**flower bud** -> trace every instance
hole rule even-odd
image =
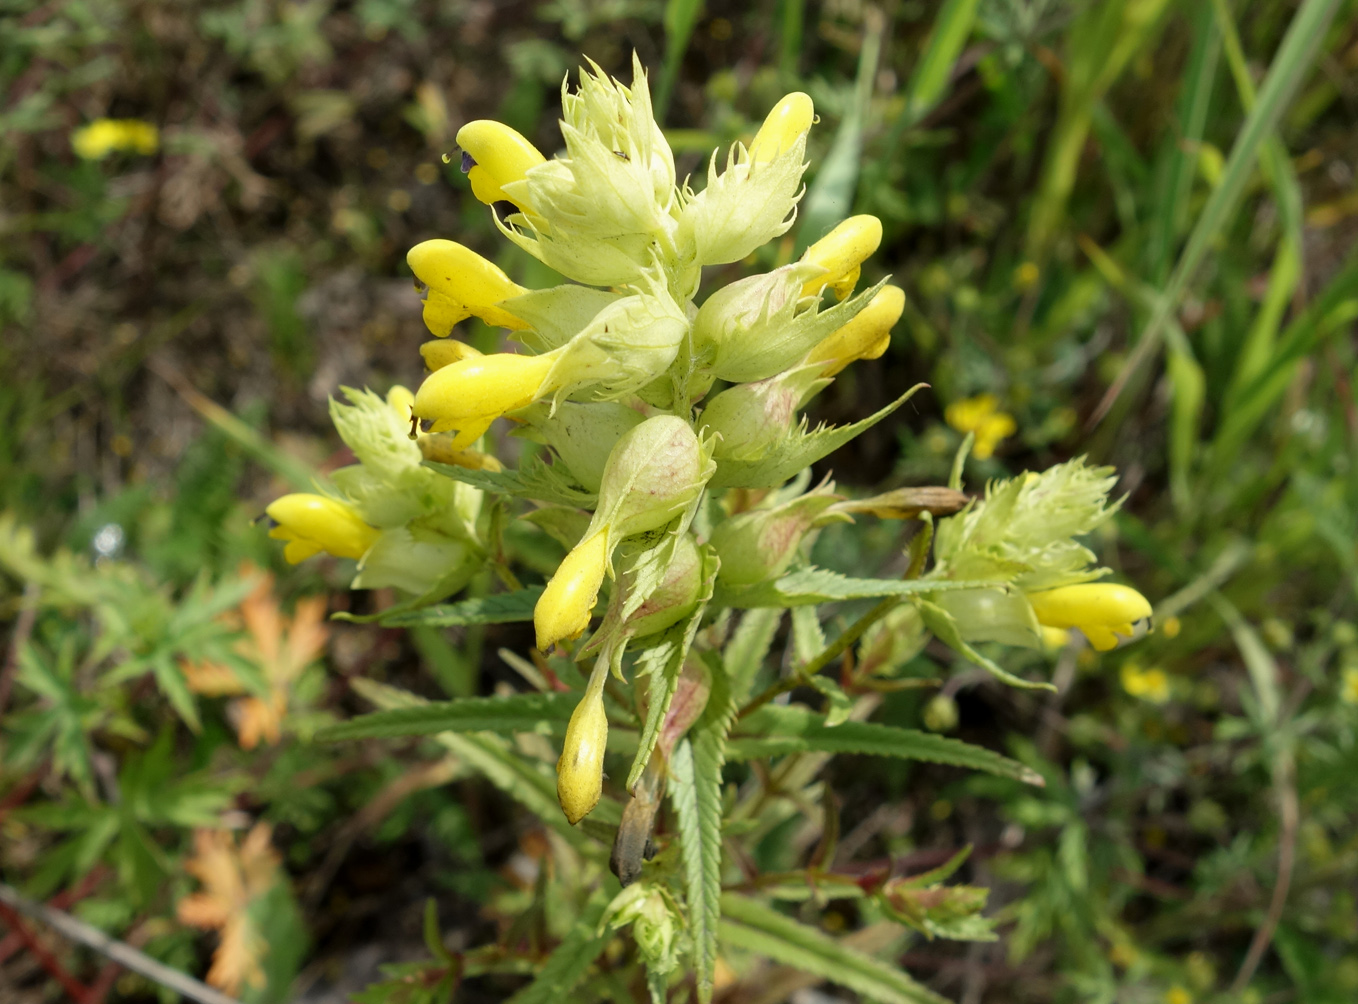
[[[1110,583],[1084,583],[1026,594],[1039,623],[1049,627],[1081,630],[1096,650],[1107,651],[1117,647],[1120,635],[1129,640],[1139,636],[1143,621],[1148,623],[1152,612],[1149,602],[1136,590],[1126,586]]]
[[[546,161],[543,155],[522,135],[507,125],[493,120],[475,120],[464,125],[457,133],[455,141],[464,151],[464,166],[475,197],[484,204],[493,206],[496,202],[509,201],[525,212],[532,209],[523,202],[523,192],[516,192],[514,199],[503,190],[503,186],[523,179],[529,169]]]
[[[494,419],[509,411],[523,407],[550,391],[544,383],[555,361],[554,355],[532,356],[507,353],[466,358],[437,370],[425,379],[415,396],[414,413],[418,418],[434,420],[433,432],[459,430],[452,448],[462,449],[479,439]]]
[[[704,435],[715,434],[714,457],[720,460],[752,461],[760,459],[772,448],[787,438],[799,403],[829,382],[820,377],[819,367],[799,367],[765,380],[735,385],[715,396],[704,408],[700,420],[700,428]]]
[[[557,785],[558,801],[571,825],[575,825],[598,804],[602,790],[603,759],[607,740],[608,724],[602,693],[606,664],[598,665],[583,697],[574,711],[568,724],[557,768]]]
[[[959,718],[958,707],[954,697],[944,693],[938,693],[926,705],[923,712],[923,721],[927,729],[933,732],[940,733],[951,731],[957,725]]]
[[[629,885],[613,899],[605,911],[598,928],[600,934],[609,928],[618,929],[630,923],[639,952],[649,972],[658,975],[664,975],[672,971],[678,964],[679,950],[678,934],[682,928],[682,923],[668,898],[657,885],[648,882]]]
[[[521,329],[527,326],[523,321],[497,306],[501,302],[524,294],[527,290],[512,281],[502,270],[480,255],[453,241],[437,239],[422,242],[408,251],[407,263],[414,273],[424,300],[423,317],[430,331],[441,338],[449,335],[456,324],[470,316],[477,316],[492,326]]]
[[[752,585],[773,579],[785,572],[795,558],[803,538],[830,506],[841,498],[833,493],[833,485],[826,485],[775,507],[746,512],[726,519],[715,528],[710,542],[720,557],[719,580],[728,585]]]
[[[905,305],[905,292],[898,287],[889,285],[882,288],[857,315],[814,347],[806,357],[804,362],[824,364],[821,375],[831,378],[857,359],[876,359],[885,352],[890,342],[890,331],[900,317]]]
[[[695,539],[690,532],[677,537],[674,553],[661,582],[650,595],[623,623],[623,633],[629,637],[638,638],[663,631],[687,617],[696,607],[703,583],[703,561]],[[623,593],[620,601],[625,605],[627,596]],[[622,581],[629,581],[624,574]]]
[[[566,555],[534,607],[534,621],[538,648],[545,651],[561,640],[577,637],[587,628],[605,574],[608,568],[611,550],[607,527],[588,536]]]
[[[621,436],[612,450],[602,476],[597,509],[591,527],[595,530],[607,526],[618,540],[631,535],[661,528],[677,516],[700,495],[714,467],[689,424],[675,415],[659,415],[646,420]]]
[[[562,402],[556,406],[554,414],[550,414],[546,405],[539,403],[517,417],[524,417],[558,455],[576,479],[586,490],[598,493],[604,470],[613,448],[622,435],[644,421],[644,416],[632,408],[617,402],[598,402],[590,403]]]
[[[266,514],[278,524],[270,530],[269,537],[288,541],[283,554],[289,563],[296,564],[321,551],[340,557],[360,559],[377,540],[379,531],[363,522],[351,507],[342,502],[316,494],[294,493],[280,497],[267,507]]]
[[[792,92],[783,97],[768,114],[749,147],[750,160],[752,164],[762,164],[772,162],[781,154],[794,148],[806,135],[814,121],[814,105],[811,98],[803,92]]]
[[[817,265],[826,270],[825,274],[808,281],[803,287],[802,296],[818,296],[828,285],[841,301],[851,293],[859,277],[862,263],[876,251],[881,242],[882,228],[880,220],[874,216],[865,214],[851,217],[842,222],[826,235],[808,247],[801,260]]]

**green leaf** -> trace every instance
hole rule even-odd
[[[938,102],[951,79],[956,62],[971,32],[980,0],[946,0],[935,19],[924,53],[912,73],[907,89],[907,102],[903,113],[912,122],[917,122]]]
[[[741,608],[768,607],[788,608],[813,604],[890,596],[912,596],[942,590],[958,590],[1003,587],[1003,583],[991,581],[964,581],[881,579],[852,578],[822,568],[808,567],[791,572],[774,581],[746,587],[719,587],[714,602],[719,605]]]
[[[475,697],[375,712],[320,730],[314,738],[323,742],[436,734],[442,732],[488,731],[501,733],[534,732],[544,723],[557,722],[564,728],[580,698],[579,693],[529,693],[492,697]]]
[[[797,663],[806,664],[816,657],[826,646],[824,634],[815,605],[802,605],[791,608],[793,649]]]
[[[577,487],[555,468],[549,465],[538,456],[533,456],[519,470],[507,469],[497,472],[470,469],[426,460],[425,465],[443,475],[474,486],[493,495],[509,495],[543,502],[593,510],[597,502],[597,496]]]
[[[807,683],[825,697],[827,702],[824,711],[824,726],[833,728],[848,720],[853,708],[853,701],[836,682],[825,676],[814,675],[807,678]]]
[[[483,597],[474,597],[460,602],[392,613],[388,612],[359,617],[340,613],[335,618],[363,623],[375,620],[388,627],[411,627],[415,626],[444,627],[531,621],[536,603],[544,590],[540,585],[527,588]]]
[[[570,999],[570,992],[580,981],[611,939],[611,934],[598,932],[599,924],[612,893],[601,887],[592,895],[575,924],[542,965],[533,982],[509,998],[506,1004],[555,1004]]]
[[[948,1004],[947,1000],[919,984],[902,971],[835,940],[819,930],[800,923],[752,899],[734,894],[721,896],[720,906],[723,916],[720,926],[721,942],[760,954],[781,963],[834,982],[882,1004]]]
[[[965,658],[979,666],[1001,681],[1016,688],[1055,691],[1055,687],[1050,683],[1025,680],[1008,672],[986,657],[982,655],[963,639],[955,619],[944,609],[925,600],[917,599],[913,601],[919,610],[927,628],[943,643]]]
[[[665,36],[665,48],[663,68],[659,85],[656,90],[653,106],[655,122],[663,123],[692,33],[703,6],[702,0],[666,0],[663,21]]]
[[[827,725],[819,714],[806,707],[794,705],[765,705],[737,721],[734,735],[726,743],[726,755],[733,760],[746,760],[806,752],[854,753],[945,764],[973,769],[1039,786],[1045,784],[1041,776],[1021,763],[981,747],[931,733],[874,723],[848,721],[832,726]]]
[[[822,425],[812,432],[800,431],[792,435],[759,460],[749,461],[722,460],[717,462],[717,468],[709,483],[709,488],[767,488],[781,485],[808,466],[833,452],[891,414],[927,384],[920,383],[909,389],[899,398],[865,419],[850,425],[835,427]]]
[[[754,681],[768,654],[782,618],[783,611],[781,607],[755,608],[744,614],[723,653],[723,662],[734,701],[742,705],[748,698]]]
[[[675,808],[681,840],[680,848],[688,903],[688,918],[694,949],[693,961],[699,1001],[704,1004],[711,1000],[718,943],[718,923],[720,916],[721,872],[722,772],[725,761],[726,736],[734,711],[728,681],[719,667],[712,673],[712,687],[705,711],[686,739],[677,745],[670,763],[670,795]]]

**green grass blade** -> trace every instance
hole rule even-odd
[[[1146,364],[1159,345],[1165,327],[1187,285],[1214,240],[1220,235],[1234,214],[1259,152],[1310,68],[1316,52],[1339,5],[1339,0],[1306,0],[1293,19],[1275,57],[1256,102],[1238,134],[1220,181],[1198,218],[1158,305],[1140,336],[1135,347],[1094,414],[1093,421],[1100,422],[1120,396],[1131,377]]]
[[[444,627],[531,621],[535,607],[544,587],[535,587],[482,597],[475,597],[453,604],[446,604],[389,614],[380,614],[364,618],[366,620],[376,619],[387,627],[412,627],[417,626]]]
[[[665,49],[664,62],[660,81],[654,96],[653,109],[656,122],[664,123],[680,70],[695,25],[702,8],[702,0],[667,0],[664,11]]]
[[[315,737],[321,742],[427,735],[448,731],[532,732],[544,721],[567,722],[579,700],[578,693],[558,693],[546,694],[527,693],[498,697],[471,697],[449,702],[428,703],[413,707],[375,712],[320,730]]]
[[[769,652],[783,615],[782,608],[756,608],[744,614],[723,654],[723,661],[735,703],[744,705],[753,687],[753,683]]]
[[[590,967],[612,938],[610,933],[598,933],[598,926],[612,895],[606,888],[600,888],[592,895],[575,924],[553,951],[538,971],[534,981],[509,998],[505,1004],[551,1004],[570,999],[570,991],[584,978]]]
[[[798,73],[803,44],[805,16],[805,0],[781,0],[779,7],[779,68],[784,77],[795,77]]]
[[[912,73],[907,89],[907,101],[904,113],[912,123],[917,122],[937,104],[950,82],[955,64],[972,30],[980,0],[945,0],[932,28],[922,56]]]

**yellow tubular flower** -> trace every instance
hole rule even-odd
[[[456,324],[470,316],[476,316],[493,326],[521,329],[528,326],[525,322],[497,306],[500,302],[525,294],[527,290],[510,280],[504,272],[482,256],[453,241],[437,239],[423,242],[408,251],[407,262],[423,290],[424,300],[423,316],[428,329],[438,337],[447,337]]]
[[[811,98],[803,92],[793,92],[781,99],[768,114],[749,147],[751,165],[774,161],[778,155],[791,148],[801,136],[808,131],[814,119],[814,105]]]
[[[423,343],[420,347],[420,352],[428,371],[433,372],[463,359],[480,357],[483,353],[466,343],[450,338]]]
[[[498,472],[504,468],[497,458],[486,453],[474,450],[461,450],[453,448],[454,436],[444,433],[421,434],[416,441],[425,460],[463,467],[468,469]]]
[[[1149,602],[1137,590],[1122,585],[1106,583],[1086,583],[1026,594],[1040,624],[1050,627],[1081,630],[1096,650],[1107,651],[1117,647],[1120,635],[1130,639],[1138,636],[1140,622],[1148,622],[1152,612]]]
[[[558,801],[571,825],[575,825],[597,805],[602,791],[603,760],[608,732],[608,724],[602,696],[602,689],[607,667],[606,659],[598,662],[584,696],[573,713],[568,726],[557,768],[558,776],[557,785]]]
[[[363,522],[351,507],[343,503],[320,495],[305,493],[294,493],[280,497],[267,507],[266,514],[278,524],[269,533],[269,537],[288,541],[284,554],[289,563],[296,564],[322,550],[336,556],[361,559],[378,537],[379,531]]]
[[[874,359],[880,357],[889,345],[891,329],[902,314],[905,303],[905,292],[898,287],[888,285],[882,288],[863,310],[813,348],[806,358],[806,363],[826,363],[825,376],[834,376],[857,359]]]
[[[545,651],[560,640],[577,637],[587,627],[609,562],[610,552],[608,527],[606,527],[577,545],[563,560],[535,606],[534,621],[538,648]]]
[[[493,120],[476,120],[466,124],[458,131],[455,141],[472,163],[467,171],[473,193],[478,200],[488,205],[508,200],[527,212],[530,208],[507,196],[502,189],[503,185],[522,179],[529,168],[545,162],[544,156],[522,135],[507,125]]]
[[[146,155],[155,153],[159,145],[159,135],[157,127],[151,123],[134,119],[116,120],[102,117],[71,133],[71,144],[74,151],[81,159],[92,160],[102,159],[114,152],[130,151]]]
[[[460,432],[452,444],[453,449],[465,449],[478,439],[495,419],[508,412],[525,406],[551,390],[545,386],[545,380],[556,359],[553,355],[532,356],[506,353],[466,358],[439,369],[424,380],[415,396],[414,413],[417,418],[434,420],[433,433],[455,429]]]
[[[802,296],[818,296],[826,286],[832,287],[837,299],[842,300],[851,293],[859,277],[861,264],[878,249],[882,236],[881,221],[875,216],[864,214],[847,218],[826,235],[807,248],[802,260],[824,267],[828,273],[806,282],[802,290]]]
[[[987,459],[993,455],[996,446],[1004,439],[1017,432],[1017,425],[1013,416],[998,409],[998,401],[993,394],[985,393],[974,397],[954,402],[945,408],[945,419],[950,426],[963,433],[973,432],[975,436],[973,453],[977,460]]]

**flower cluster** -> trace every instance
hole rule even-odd
[[[739,261],[788,231],[795,221],[814,109],[807,94],[790,93],[774,107],[750,142],[710,158],[701,192],[677,178],[671,149],[653,117],[645,73],[635,59],[633,84],[627,87],[593,66],[562,93],[564,154],[547,159],[521,134],[496,121],[473,121],[456,135],[471,188],[506,238],[570,280],[551,289],[525,290],[483,257],[452,240],[426,240],[407,255],[434,340],[421,348],[430,373],[412,396],[399,388],[387,399],[347,390],[349,405],[334,404],[335,421],[361,463],[336,473],[331,496],[289,495],[268,508],[291,561],[319,551],[360,559],[358,586],[394,585],[429,598],[463,584],[488,549],[478,517],[481,484],[539,502],[531,518],[564,542],[568,550],[532,611],[538,647],[545,651],[585,635],[604,596],[598,627],[572,653],[595,664],[566,733],[558,766],[558,800],[572,824],[591,811],[600,798],[608,726],[603,689],[610,670],[622,679],[624,651],[670,637],[686,652],[707,605],[770,605],[768,590],[804,561],[818,527],[860,516],[907,518],[956,513],[967,498],[948,489],[907,489],[852,503],[826,483],[810,489],[808,466],[907,400],[909,392],[854,428],[809,430],[800,410],[850,364],[885,353],[906,294],[884,281],[859,290],[861,268],[882,241],[881,223],[872,216],[851,216],[793,260],[698,298],[703,267]],[[1109,484],[1100,473],[1068,467],[1060,474],[1026,476],[939,525],[938,591],[924,607],[959,626],[963,637],[1040,645],[1043,627],[1081,629],[1098,648],[1145,614],[1109,592],[1078,593],[1092,578],[1089,553],[1069,539],[1102,518]],[[473,447],[501,416],[518,423],[518,434],[542,444],[549,456],[505,472]],[[449,336],[469,316],[509,330],[519,350],[484,354]],[[659,900],[639,900],[629,917],[639,923],[663,914]],[[961,580],[995,583],[988,588],[950,588]],[[912,626],[924,630],[917,608],[906,605]],[[885,644],[883,666],[904,649]]]

